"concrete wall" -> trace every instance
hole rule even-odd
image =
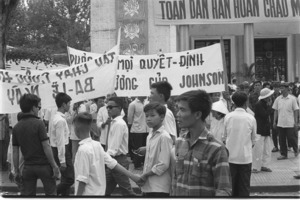
[[[114,46],[116,45],[117,37],[116,24],[115,5],[115,1],[111,0],[91,0],[91,51],[93,52],[100,53],[104,53],[104,52],[109,50]]]
[[[110,49],[116,44],[117,33],[116,29],[115,0],[91,0],[91,51],[101,53]],[[154,22],[153,1],[147,1],[148,5],[148,36],[149,36],[148,40],[149,54],[154,54],[158,53],[160,49],[165,53],[170,52],[176,52],[176,26],[156,26]]]

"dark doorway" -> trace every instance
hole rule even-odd
[[[265,77],[265,80],[270,81],[280,81],[284,79],[286,79],[283,81],[287,81],[287,39],[285,38],[271,38],[269,39],[255,39],[255,76],[256,78],[260,78]],[[278,70],[278,75],[277,73]]]

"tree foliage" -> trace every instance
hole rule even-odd
[[[8,43],[10,46],[17,47],[9,51],[7,58],[15,61],[19,59],[24,59],[26,58],[33,62],[39,60],[46,63],[53,62],[54,59],[48,56],[55,54],[67,53],[67,46],[82,50],[90,46],[89,40],[90,24],[90,0],[23,0],[18,6],[14,15],[11,21],[8,37]]]

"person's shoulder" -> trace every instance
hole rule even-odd
[[[161,131],[160,137],[165,138],[170,138],[171,140],[171,137],[169,133],[167,132],[165,128],[162,128]]]

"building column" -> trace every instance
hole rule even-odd
[[[189,44],[189,25],[179,25],[179,51],[185,51],[190,49]]]
[[[248,68],[252,63],[256,62],[255,61],[254,42],[254,24],[252,23],[248,23],[244,24],[244,63],[247,64]]]

